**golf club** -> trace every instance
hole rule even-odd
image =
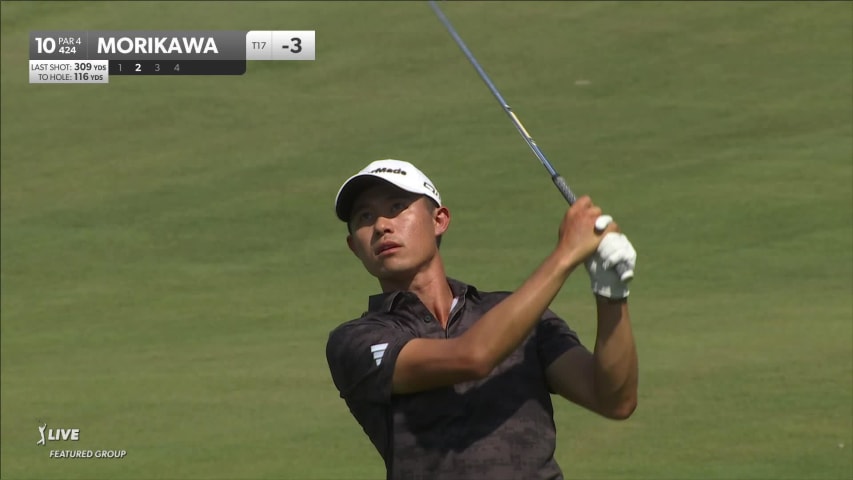
[[[536,156],[549,173],[554,184],[564,197],[571,207],[575,202],[576,197],[564,179],[555,169],[542,152],[534,140],[524,127],[512,109],[499,92],[494,84],[478,62],[434,0],[429,0],[429,5],[455,41],[499,103],[525,141]],[[633,278],[634,272],[627,265],[621,263],[614,266],[622,281],[626,282]],[[609,221],[607,222],[596,222],[596,228],[601,229],[605,228]]]

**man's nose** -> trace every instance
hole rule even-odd
[[[392,231],[392,223],[393,225],[392,219],[388,217],[383,215],[379,215],[376,219],[374,226],[375,230],[379,233],[383,233],[387,232]]]

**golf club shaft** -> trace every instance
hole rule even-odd
[[[570,205],[575,203],[576,197],[561,175],[557,172],[542,152],[534,140],[527,131],[511,108],[503,98],[491,80],[482,68],[450,22],[437,5],[434,0],[429,0],[430,6],[438,17],[477,72],[497,100],[516,128],[536,156],[549,173],[555,185]]]
[[[477,61],[470,50],[455,30],[449,20],[443,13],[434,0],[429,0],[429,4],[435,13],[489,89],[533,152],[551,176],[553,182],[569,204],[574,205],[576,197],[561,175],[553,167],[505,100],[489,77]],[[633,271],[626,265],[621,263],[614,266],[622,281],[629,281],[633,276]]]

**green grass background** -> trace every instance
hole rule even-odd
[[[2,396],[0,475],[4,478],[203,479],[383,479],[384,466],[330,382],[323,349],[330,329],[360,313],[378,286],[345,247],[345,228],[333,215],[332,200],[342,180],[375,158],[412,160],[433,177],[454,217],[441,249],[451,275],[487,290],[514,289],[551,250],[565,205],[545,173],[426,3],[2,2],[2,172]],[[851,479],[853,469],[853,3],[561,2],[444,3],[444,10],[551,161],[579,194],[588,194],[616,218],[640,252],[631,301],[641,364],[640,408],[628,422],[607,421],[566,402],[556,402],[557,458],[569,479]],[[28,85],[28,32],[32,30],[317,30],[316,62],[251,62],[243,77],[113,77],[107,85]],[[54,460],[36,443],[38,423],[82,430],[75,448],[128,450],[123,460]],[[582,271],[570,280],[552,306],[592,345],[596,328],[587,281]]]

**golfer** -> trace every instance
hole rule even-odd
[[[634,266],[637,254],[615,223],[595,225],[602,212],[588,197],[579,198],[563,217],[556,247],[515,292],[487,292],[447,277],[439,250],[440,240],[450,226],[451,216],[433,182],[414,165],[398,160],[375,161],[342,184],[335,201],[336,215],[348,225],[347,246],[377,280],[382,292],[369,298],[368,309],[360,318],[339,325],[329,336],[326,353],[332,379],[351,412],[384,460],[388,479],[563,479],[554,457],[556,433],[550,394],[555,394],[610,419],[628,419],[637,405],[638,360],[627,305],[628,287],[612,269],[617,262]],[[593,352],[583,346],[575,332],[548,307],[568,277],[584,267],[589,274],[597,310],[597,335]]]

